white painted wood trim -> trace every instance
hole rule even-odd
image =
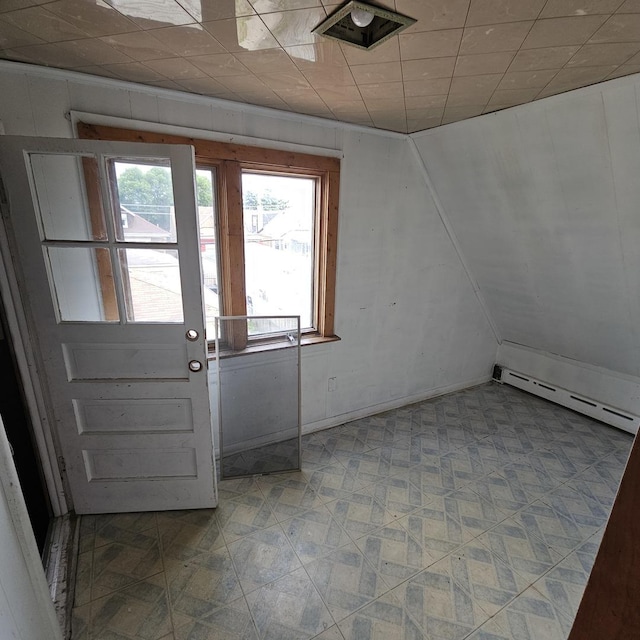
[[[303,435],[337,426],[355,420],[375,415],[382,412],[400,408],[412,404],[483,384],[491,381],[491,374],[485,376],[429,390],[424,392],[385,402],[342,414],[323,420],[305,424],[301,427]]]
[[[17,636],[10,634],[18,640],[62,640],[62,635],[50,595],[49,589],[17,475],[3,425],[0,418],[0,498],[7,507],[11,522],[6,524],[11,526],[22,553],[22,558],[17,561],[26,574],[12,577],[4,567],[0,567],[0,586],[9,604],[10,610],[2,613],[13,618],[17,629],[27,629],[38,634],[27,637],[22,634]],[[24,620],[17,611],[11,610],[11,601],[19,598],[25,604],[29,606],[31,614],[28,621]],[[16,593],[16,585],[23,585],[30,582],[31,590],[24,593]]]
[[[4,259],[0,261],[0,293],[3,299],[10,336],[15,354],[22,385],[35,439],[38,457],[41,463],[46,486],[54,517],[61,516],[70,511],[58,463],[57,450],[43,395],[40,378],[38,374],[32,341],[26,329],[28,325],[20,296],[17,276],[13,264],[7,258],[11,256],[4,219],[0,218],[0,252]]]
[[[150,132],[184,136],[207,140],[287,151],[342,158],[343,152],[332,147],[319,147],[227,133],[142,120],[71,110],[69,114],[74,132],[77,138],[77,123],[81,122],[89,124],[134,129]]]
[[[413,138],[409,137],[407,139],[416,159],[417,164],[430,194],[443,225],[461,263],[482,309],[486,319],[490,326],[498,345],[501,344],[502,340],[497,326],[492,316],[481,292],[478,284],[469,267],[461,249],[458,241],[431,179],[425,163]]]

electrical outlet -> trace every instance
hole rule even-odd
[[[328,380],[328,392],[332,392],[335,391],[337,386],[336,381],[336,377],[330,377]]]

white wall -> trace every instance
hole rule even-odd
[[[13,63],[0,62],[0,85],[12,88],[0,94],[0,118],[7,134],[72,137],[72,125],[66,116],[70,110],[199,129],[229,139],[287,149],[297,145],[342,156],[336,312],[335,327],[342,341],[303,348],[302,375],[303,426],[307,431],[487,380],[495,357],[497,344],[456,252],[447,235],[405,137],[327,121],[107,80]],[[335,377],[336,390],[328,393],[328,378]]]
[[[465,257],[504,340],[627,375],[640,376],[640,136],[638,101],[640,76],[632,76],[420,134],[414,138]]]

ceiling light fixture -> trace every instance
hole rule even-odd
[[[367,27],[372,22],[374,18],[374,14],[362,9],[353,8],[350,13],[351,18],[356,26],[363,28]]]
[[[362,2],[351,0],[334,12],[311,32],[363,49],[370,49],[379,45],[416,22],[416,20],[389,10]]]

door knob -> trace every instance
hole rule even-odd
[[[191,360],[189,363],[189,367],[190,371],[195,372],[199,372],[202,368],[202,363],[197,360]]]

